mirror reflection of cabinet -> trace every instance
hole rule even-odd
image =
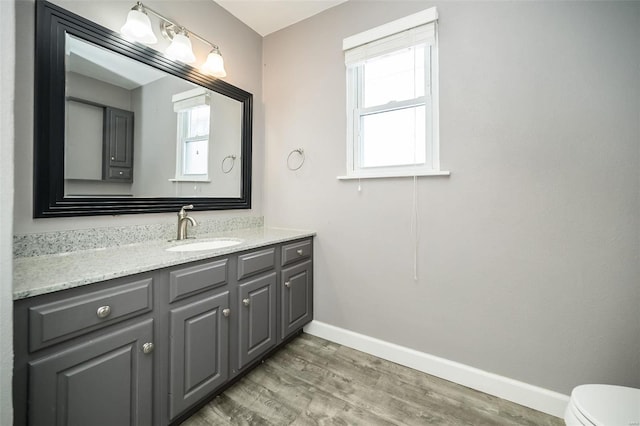
[[[105,105],[89,100],[69,96],[66,103],[67,113],[67,132],[65,154],[65,179],[85,182],[85,186],[93,184],[92,190],[99,194],[106,189],[98,182],[103,181],[122,183],[133,183],[133,176],[134,112]]]
[[[103,165],[103,180],[123,182],[132,182],[133,178],[133,132],[134,116],[133,112],[109,107],[104,108]]]

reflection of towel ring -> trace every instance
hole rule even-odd
[[[233,168],[235,164],[236,155],[229,155],[225,157],[224,157],[221,164],[221,168],[223,173],[228,174]],[[228,166],[228,169],[225,169],[225,162],[228,158],[229,159],[231,160],[231,164],[229,168]]]
[[[295,171],[300,169],[303,165],[305,160],[305,156],[304,151],[301,147],[296,149],[292,150],[289,154],[287,158],[287,166],[289,170]],[[292,167],[290,164],[291,157],[294,153],[298,153],[301,158],[300,164],[296,167]]]

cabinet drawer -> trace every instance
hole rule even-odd
[[[108,167],[108,173],[107,178],[111,180],[121,179],[124,180],[132,180],[132,168]]]
[[[238,256],[238,273],[237,278],[241,279],[257,273],[273,269],[275,265],[275,248],[271,248],[267,249]]]
[[[219,287],[227,283],[227,259],[223,259],[194,266],[180,269],[170,272],[170,279],[169,286],[170,292],[169,301],[173,302],[203,291]]]
[[[283,266],[305,259],[310,258],[312,253],[312,246],[310,240],[305,240],[305,241],[284,245],[282,248],[282,266]]]
[[[152,278],[147,278],[103,290],[94,291],[80,296],[69,298],[59,301],[36,306],[29,309],[29,350],[34,351],[68,339],[152,310]]]

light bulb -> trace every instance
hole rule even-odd
[[[214,48],[209,54],[206,61],[201,68],[201,72],[220,78],[226,77],[226,72],[224,68],[224,60],[218,48],[214,46]]]
[[[152,30],[150,20],[143,8],[139,3],[129,11],[125,24],[121,27],[121,33],[125,36],[139,42],[147,44],[153,44],[157,43],[157,39]]]
[[[173,60],[177,60],[188,64],[195,62],[195,56],[193,52],[191,43],[184,29],[174,35],[172,42],[165,52],[165,55],[169,58]]]

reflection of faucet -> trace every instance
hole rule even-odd
[[[193,217],[189,216],[185,210],[189,209],[193,209],[194,205],[186,205],[181,208],[178,214],[178,221],[177,240],[183,240],[187,238],[187,223],[190,222],[192,226],[197,226],[197,221]]]

